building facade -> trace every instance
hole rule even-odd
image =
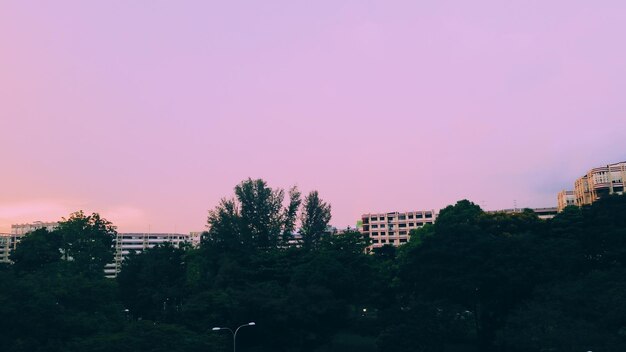
[[[624,194],[624,183],[626,179],[626,162],[619,163],[611,164],[604,166],[591,169],[584,175],[576,180],[574,192],[575,204],[579,206],[589,205],[601,198],[613,194]]]
[[[199,245],[200,241],[201,232],[193,232],[189,234],[167,233],[118,233],[114,241],[114,262],[105,266],[105,277],[114,278],[121,269],[121,265],[124,259],[133,251],[139,253],[147,249],[167,242],[171,243],[175,246],[179,246],[183,243],[188,243],[194,246]],[[38,229],[45,228],[49,231],[54,231],[59,224],[55,222],[38,222],[22,224],[17,224],[11,225],[11,234],[0,234],[0,263],[10,263],[9,257],[11,252],[25,235]]]
[[[563,190],[557,194],[557,211],[560,212],[566,207],[571,205],[575,205],[576,204],[574,191],[570,190]]]
[[[122,262],[129,256],[131,252],[140,253],[147,249],[152,248],[159,244],[170,243],[177,247],[184,243],[192,244],[192,240],[196,237],[191,234],[169,233],[118,233],[115,239],[114,244],[115,249],[114,256],[115,254],[114,262],[105,266],[105,276],[111,278],[116,277],[120,271],[122,266]]]
[[[409,241],[409,231],[420,228],[427,224],[433,224],[436,218],[436,214],[434,210],[425,210],[421,211],[397,212],[362,214],[361,221],[359,230],[371,239],[372,243],[369,249],[378,248],[387,244],[397,246],[401,245]]]
[[[17,243],[17,236],[9,233],[0,233],[0,263],[9,263],[11,262],[9,258],[11,252],[15,247]]]
[[[58,222],[46,222],[36,221],[32,223],[16,224],[11,225],[11,234],[21,236],[25,235],[38,229],[44,228],[49,231],[53,231],[58,226]]]
[[[36,230],[44,228],[49,231],[53,231],[58,226],[58,222],[46,222],[36,221],[32,223],[14,224],[11,225],[11,233],[7,234],[0,234],[0,263],[12,263],[9,259],[11,251],[15,249],[20,240],[27,234]]]

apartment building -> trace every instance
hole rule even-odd
[[[169,242],[176,246],[186,242],[194,246],[199,245],[200,241],[201,232],[193,232],[189,234],[167,233],[118,233],[114,241],[114,262],[105,266],[105,276],[112,278],[116,276],[121,269],[121,262],[133,251],[139,253],[147,249],[163,243]],[[49,231],[55,230],[59,223],[55,222],[47,222],[35,221],[37,222],[22,224],[17,224],[11,225],[11,234],[0,234],[0,263],[10,263],[9,257],[12,250],[15,249],[20,240],[27,234],[38,229],[45,228]]]
[[[105,277],[114,278],[120,272],[123,260],[129,256],[131,252],[140,253],[145,250],[154,247],[159,244],[170,243],[177,247],[184,243],[192,244],[192,241],[199,240],[199,233],[188,234],[172,233],[118,233],[114,241],[115,251],[115,255],[114,262],[105,266]]]
[[[58,226],[58,222],[46,222],[36,221],[32,223],[16,224],[11,225],[11,234],[19,236],[22,236],[38,229],[44,228],[49,231],[53,231]]]
[[[557,211],[560,212],[566,207],[571,205],[575,205],[576,204],[574,191],[570,190],[563,190],[557,194]]]
[[[413,229],[417,229],[422,227],[427,224],[433,224],[437,215],[434,210],[425,210],[421,211],[397,212],[363,214],[361,217],[361,225],[359,229],[363,234],[367,236],[373,241],[369,249],[381,247],[386,244],[398,246],[409,241],[409,232]]]
[[[584,175],[576,180],[574,192],[575,204],[579,206],[589,205],[603,197],[612,194],[624,194],[624,183],[626,179],[626,162],[617,163],[591,169]]]
[[[17,243],[17,236],[9,233],[0,233],[0,263],[10,263],[9,257],[11,252],[15,247]]]
[[[15,249],[17,245],[24,236],[29,233],[42,228],[52,231],[58,226],[58,222],[46,222],[36,221],[32,223],[15,224],[11,225],[11,233],[4,233],[0,234],[0,263],[10,263],[9,258],[11,251]]]

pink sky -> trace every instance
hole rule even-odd
[[[555,206],[557,191],[573,187],[574,179],[593,166],[626,160],[626,1],[414,1],[38,1],[7,1],[0,3],[0,232],[8,232],[12,223],[57,220],[75,210],[98,211],[124,231],[191,231],[204,229],[207,211],[246,177],[263,178],[276,188],[297,185],[304,192],[316,189],[332,205],[334,226],[353,225],[363,212],[438,209],[465,197],[491,209],[519,206]]]

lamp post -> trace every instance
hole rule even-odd
[[[236,337],[239,330],[243,327],[256,325],[255,322],[250,322],[237,327],[233,332],[233,330],[227,327],[213,327],[211,331],[228,330],[233,336],[233,352],[236,352]]]

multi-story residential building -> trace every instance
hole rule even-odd
[[[10,263],[9,257],[11,251],[15,249],[17,245],[24,236],[29,233],[42,228],[52,231],[58,226],[58,222],[46,222],[36,221],[32,223],[16,224],[11,225],[11,234],[0,234],[0,263]]]
[[[412,229],[416,229],[428,224],[434,223],[436,216],[435,210],[426,210],[422,211],[378,213],[362,214],[361,221],[360,231],[371,239],[372,243],[369,250],[380,247],[387,244],[398,246],[409,241],[409,233]]]
[[[114,262],[106,265],[105,270],[105,276],[112,278],[116,276],[120,272],[123,260],[128,257],[131,252],[140,253],[145,250],[153,247],[157,245],[169,242],[178,247],[183,243],[192,243],[192,234],[166,233],[118,233],[114,243],[115,249],[115,255]]]
[[[624,194],[624,183],[626,179],[626,162],[611,164],[589,170],[587,174],[581,177],[575,181],[575,188],[574,192],[576,205],[580,206],[589,205],[603,197],[612,194]]]
[[[17,243],[17,236],[12,234],[6,233],[0,233],[0,263],[9,263],[11,262],[9,258],[11,252],[15,247]]]
[[[56,222],[46,222],[36,221],[32,223],[19,224],[15,224],[11,225],[11,234],[21,236],[25,235],[38,229],[45,228],[49,231],[53,231],[59,224]]]
[[[194,246],[199,245],[201,232],[187,234],[165,233],[118,233],[114,241],[114,262],[105,266],[105,275],[108,277],[115,277],[120,270],[122,261],[133,251],[139,253],[146,249],[168,242],[178,246],[183,242],[187,242]],[[38,221],[32,223],[11,225],[11,234],[0,234],[0,263],[10,263],[9,256],[11,251],[15,249],[20,240],[27,234],[41,228],[45,228],[49,231],[53,231],[59,224],[55,222],[42,222]]]
[[[570,190],[563,190],[557,194],[557,211],[560,212],[566,207],[571,205],[575,205],[576,204],[574,191]]]

